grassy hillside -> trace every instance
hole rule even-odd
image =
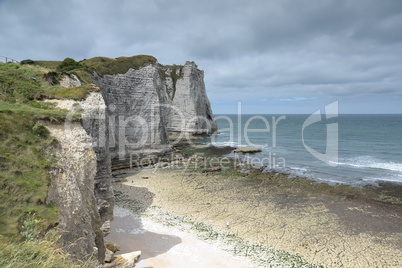
[[[41,102],[45,98],[51,98],[80,100],[85,99],[90,92],[96,90],[89,74],[95,70],[101,75],[120,73],[124,73],[130,68],[139,68],[147,64],[157,63],[155,57],[139,55],[140,56],[111,59],[99,57],[79,62],[68,58],[63,61],[38,61],[26,60],[24,64],[0,63],[0,217],[0,267],[72,267],[68,257],[57,246],[56,240],[45,235],[59,220],[58,208],[51,204],[46,204],[46,199],[50,182],[49,171],[55,167],[57,159],[49,153],[58,143],[56,139],[50,136],[46,127],[42,124],[43,120],[50,121],[63,122],[69,112],[55,108],[52,104]],[[83,86],[65,89],[59,86],[59,80],[66,74],[77,74]],[[87,264],[81,264],[77,267],[91,266]],[[80,119],[80,115],[76,114],[73,118]]]
[[[11,112],[0,112],[0,182],[2,186],[0,190],[0,198],[2,201],[0,205],[0,238],[6,238],[10,240],[16,241],[21,239],[22,226],[25,218],[32,214],[35,214],[36,226],[38,232],[43,232],[50,226],[58,221],[58,216],[57,209],[53,206],[44,204],[47,194],[49,182],[49,172],[54,163],[46,157],[46,153],[56,144],[56,140],[49,136],[48,130],[29,115],[24,115]]]
[[[34,61],[34,64],[51,70],[56,70],[58,66],[63,62],[61,61]]]
[[[54,167],[57,160],[49,153],[57,144],[57,140],[50,136],[47,129],[40,120],[63,121],[66,117],[68,111],[56,109],[53,105],[39,101],[45,95],[61,96],[74,99],[77,95],[83,96],[83,91],[65,90],[47,85],[43,76],[50,70],[41,66],[29,65],[5,64],[0,63],[0,204],[0,267],[71,267],[68,256],[62,253],[53,241],[44,238],[47,231],[57,223],[59,219],[58,209],[54,205],[45,203],[50,181],[49,171]]]

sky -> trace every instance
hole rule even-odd
[[[236,113],[241,102],[242,113],[259,114],[310,114],[337,100],[340,113],[402,113],[402,0],[394,0],[184,0],[0,0],[0,55],[19,60],[62,60],[67,57],[79,60],[100,56],[111,57],[130,56],[142,54],[155,56],[161,64],[184,64],[187,60],[194,61],[204,72],[207,93],[215,114]]]

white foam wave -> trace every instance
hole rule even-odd
[[[291,167],[292,170],[294,170],[302,172],[308,172],[309,170],[307,168],[303,167]]]
[[[402,172],[402,163],[398,163],[390,161],[388,162],[374,158],[370,156],[360,156],[362,157],[358,157],[346,159],[341,160],[338,164],[339,165],[349,166],[357,168],[364,168],[381,169],[399,172]]]
[[[241,147],[235,142],[212,142],[209,144],[216,146],[228,146],[237,147]]]
[[[375,177],[371,177],[373,178],[366,178],[362,179],[363,181],[376,182],[381,182],[381,181],[385,182],[389,182],[402,183],[402,180],[392,177],[388,177],[382,178],[384,177],[379,178]]]
[[[239,148],[244,147],[250,147],[250,146],[246,144],[242,144],[240,145],[236,142],[212,142],[209,144],[216,146],[230,146]],[[268,147],[262,147],[262,146],[259,148],[264,149]]]

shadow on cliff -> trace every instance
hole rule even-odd
[[[161,232],[158,234],[159,224],[150,226],[144,225],[140,215],[148,207],[152,204],[154,194],[144,187],[140,187],[128,186],[119,184],[115,190],[117,204],[114,209],[114,219],[111,223],[111,233],[105,239],[116,243],[120,245],[120,250],[115,254],[122,254],[138,250],[142,251],[140,260],[152,258],[161,254],[165,253],[175,246],[182,242],[181,238]]]

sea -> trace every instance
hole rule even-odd
[[[342,114],[334,116],[306,115],[289,114],[285,115],[253,115],[247,114],[239,115],[224,114],[216,116],[219,134],[214,134],[201,142],[218,146],[249,147],[261,148],[262,152],[241,156],[244,161],[252,162],[257,166],[264,166],[266,171],[275,171],[289,174],[293,176],[300,176],[332,184],[345,184],[357,187],[368,185],[378,186],[380,182],[388,182],[402,184],[402,115],[371,115]],[[233,153],[227,157],[239,157]]]

